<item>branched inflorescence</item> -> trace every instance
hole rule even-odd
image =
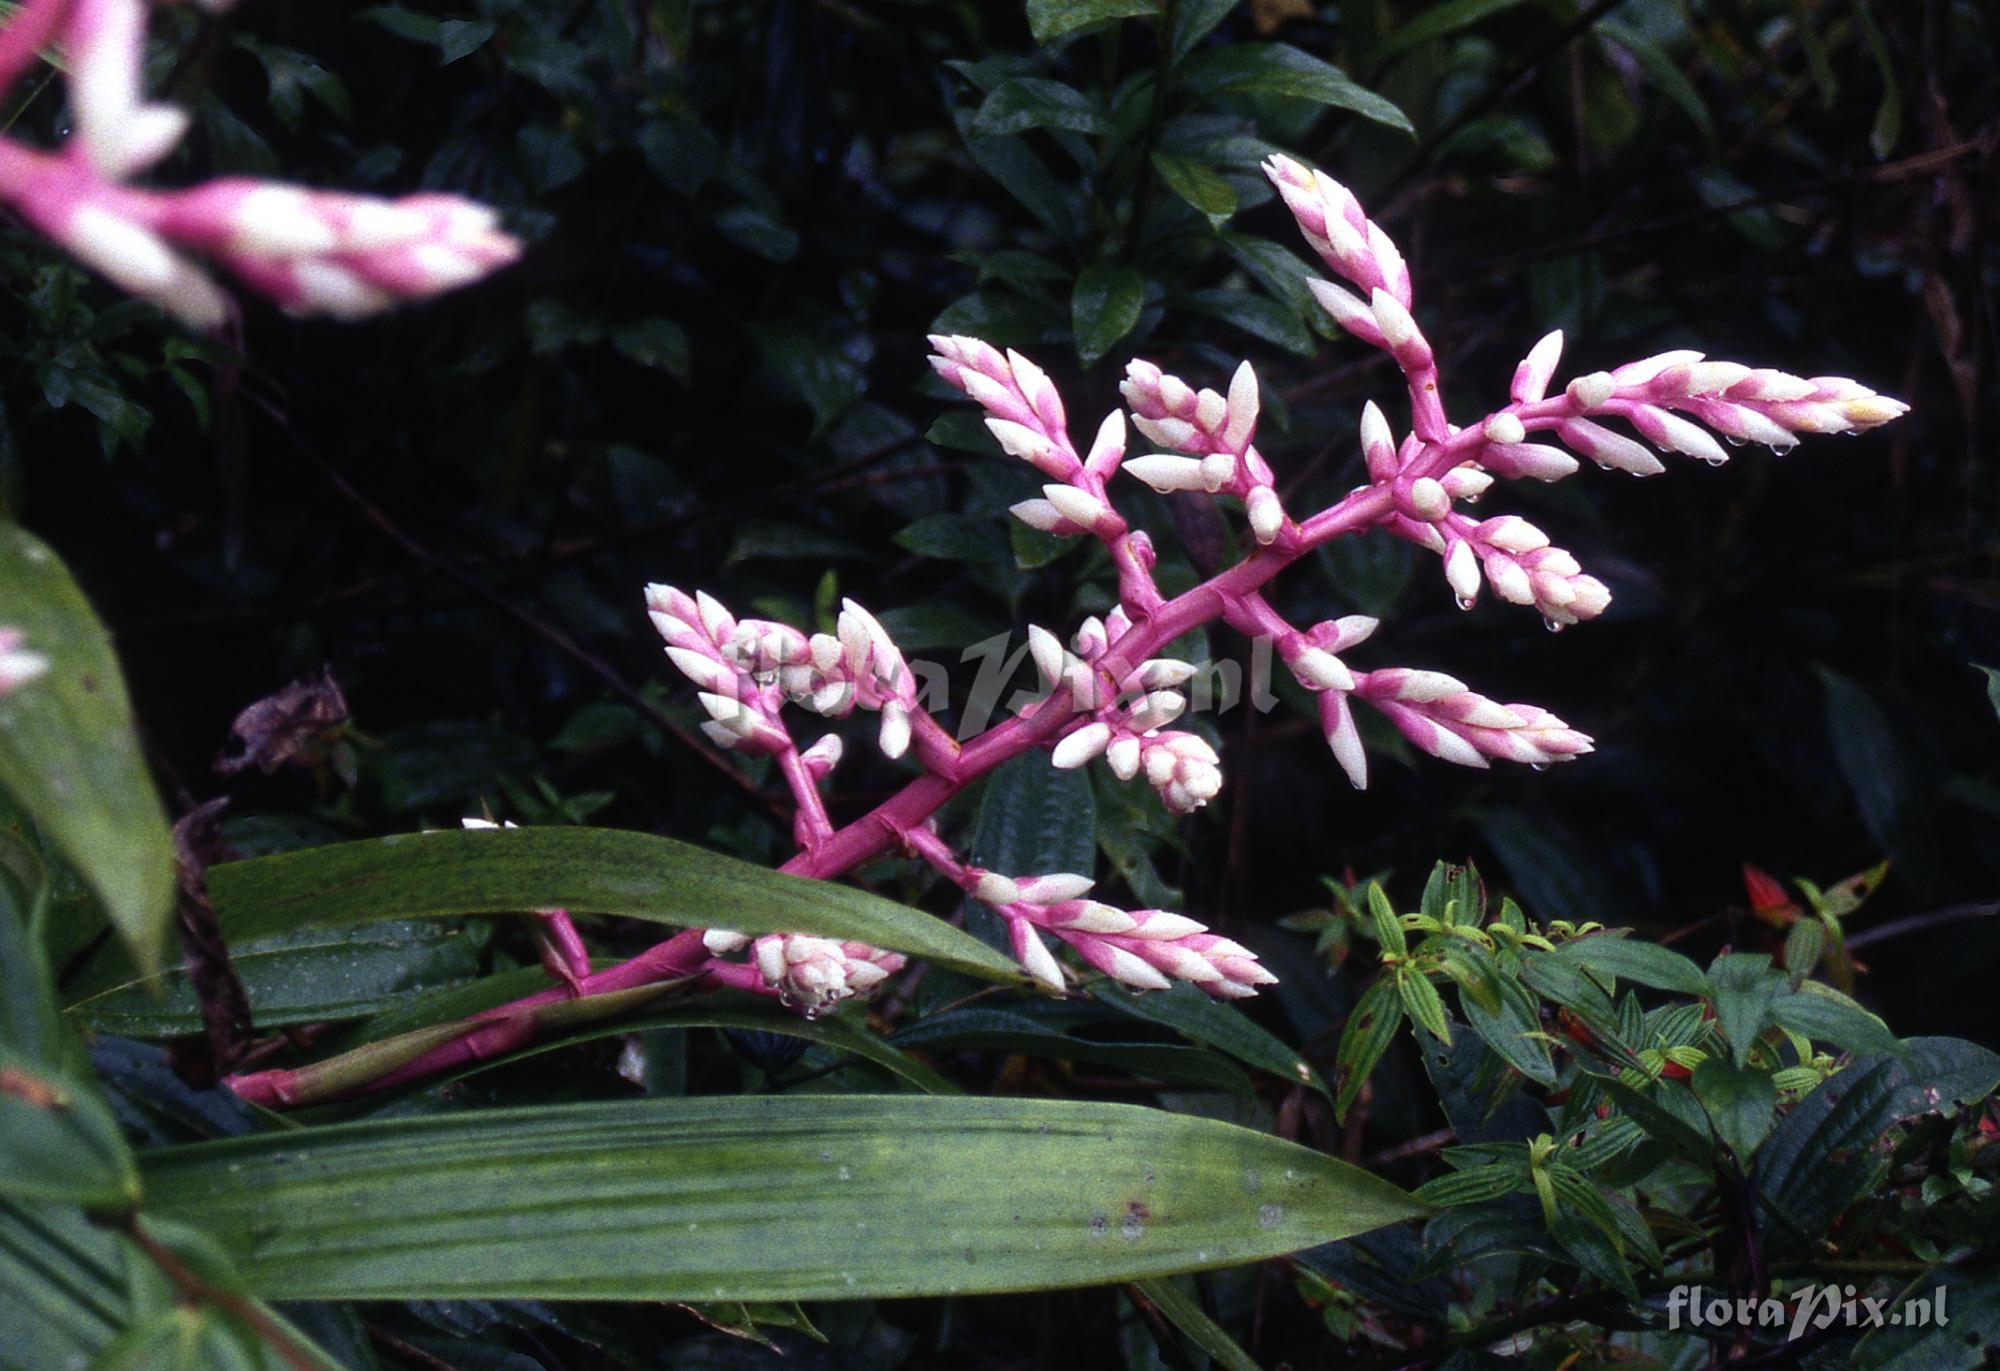
[[[1644,477],[1665,469],[1651,447],[1720,464],[1728,455],[1715,436],[1786,450],[1804,433],[1860,432],[1901,415],[1906,406],[1845,378],[1806,378],[1675,351],[1553,387],[1563,340],[1552,332],[1516,368],[1507,405],[1461,428],[1448,420],[1435,353],[1413,315],[1410,274],[1396,246],[1341,184],[1281,156],[1265,169],[1335,281],[1312,281],[1314,295],[1347,332],[1393,357],[1406,382],[1407,432],[1370,402],[1358,430],[1369,482],[1326,509],[1288,510],[1257,444],[1260,383],[1245,362],[1222,391],[1198,388],[1144,360],[1131,362],[1122,389],[1133,427],[1160,450],[1127,457],[1127,420],[1114,411],[1079,449],[1055,385],[1030,359],[970,337],[934,336],[934,370],[981,407],[999,446],[1043,477],[1042,495],[1012,507],[1014,516],[1043,533],[1101,542],[1117,574],[1118,607],[1077,626],[1067,642],[1038,625],[1028,643],[1045,691],[1013,717],[962,743],[922,706],[911,666],[876,617],[847,600],[832,635],[733,615],[714,597],[653,585],[646,602],[674,665],[694,683],[718,746],[773,759],[796,799],[794,874],[825,880],[887,855],[919,860],[1005,921],[1016,958],[1035,980],[1059,990],[1073,977],[1048,944],[1051,936],[1092,969],[1136,989],[1187,981],[1218,997],[1246,997],[1274,979],[1249,950],[1174,912],[1122,909],[1092,898],[1088,873],[989,871],[964,860],[935,826],[939,807],[1005,760],[1041,748],[1058,769],[1102,763],[1123,781],[1143,777],[1170,811],[1186,814],[1216,796],[1223,780],[1218,754],[1200,736],[1174,728],[1196,665],[1161,655],[1180,636],[1217,620],[1270,645],[1316,702],[1332,755],[1357,788],[1368,780],[1354,702],[1381,712],[1419,751],[1462,766],[1487,767],[1494,758],[1542,767],[1590,752],[1591,740],[1539,705],[1497,702],[1443,672],[1392,666],[1361,670],[1346,660],[1378,627],[1363,615],[1295,626],[1264,595],[1289,564],[1332,539],[1379,530],[1434,552],[1449,591],[1468,608],[1486,588],[1559,628],[1601,615],[1611,593],[1534,525],[1513,514],[1476,518],[1465,509],[1501,479],[1564,480],[1586,459]],[[880,983],[901,959],[820,939],[690,931],[629,962],[493,1013],[518,1025],[524,1004],[689,976],[781,996],[810,1012]],[[1154,582],[1154,546],[1119,513],[1112,486],[1121,473],[1164,494],[1240,504],[1253,542],[1247,557],[1169,599]],[[820,794],[843,749],[832,733],[799,747],[791,727],[798,713],[838,719],[858,710],[876,714],[878,747],[920,773],[868,814],[836,826]],[[398,1080],[509,1044],[504,1022],[401,1068]],[[236,1082],[260,1098],[277,1098],[258,1076]]]
[[[148,0],[24,0],[0,29],[0,91],[9,88],[48,46],[60,45],[74,131],[60,150],[49,154],[0,136],[0,202],[120,288],[159,304],[192,328],[217,329],[230,318],[231,301],[197,259],[208,259],[292,313],[356,318],[465,285],[514,260],[520,249],[488,209],[458,196],[430,193],[389,200],[244,178],[220,178],[175,191],[133,186],[131,179],[159,163],[178,144],[189,122],[183,110],[146,101],[142,80]],[[216,0],[204,0],[205,9],[226,8]]]

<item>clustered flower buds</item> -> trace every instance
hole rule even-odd
[[[128,184],[173,151],[188,125],[183,110],[146,101],[142,90],[147,0],[26,0],[0,30],[10,60],[0,60],[0,88],[20,73],[21,55],[60,39],[75,127],[69,144],[58,154],[42,153],[0,137],[0,197],[27,221],[122,289],[155,302],[193,328],[215,329],[229,318],[230,300],[196,258],[207,258],[290,312],[354,319],[468,284],[515,260],[520,245],[499,229],[493,211],[457,196],[430,193],[390,200],[238,178],[216,179],[184,190],[153,190]]]
[[[930,774],[853,825],[812,834],[794,869],[830,877],[901,843],[1006,920],[1017,960],[1040,983],[1061,990],[1069,978],[1042,937],[1051,933],[1101,973],[1140,989],[1186,980],[1224,998],[1250,994],[1270,978],[1247,950],[1177,913],[1123,910],[1085,896],[1089,878],[1065,873],[1022,878],[965,865],[931,827],[936,807],[979,773],[1031,746],[1048,746],[1055,768],[1077,769],[1100,759],[1123,781],[1143,775],[1172,813],[1187,814],[1216,796],[1223,780],[1217,753],[1199,734],[1170,727],[1185,712],[1196,665],[1159,654],[1176,636],[1217,618],[1271,643],[1299,683],[1313,694],[1332,755],[1357,788],[1369,778],[1352,700],[1382,713],[1422,753],[1463,766],[1486,767],[1496,758],[1540,768],[1590,753],[1591,739],[1539,705],[1496,702],[1446,673],[1399,667],[1353,670],[1343,656],[1376,632],[1375,619],[1352,615],[1298,629],[1266,600],[1262,587],[1295,558],[1333,538],[1380,529],[1435,552],[1458,604],[1469,609],[1488,587],[1500,601],[1533,608],[1552,630],[1600,616],[1612,593],[1534,524],[1512,513],[1477,519],[1462,511],[1503,479],[1565,480],[1587,460],[1643,476],[1665,470],[1651,447],[1717,464],[1728,457],[1717,437],[1787,449],[1802,432],[1856,432],[1898,417],[1907,407],[1844,378],[1807,379],[1677,351],[1577,378],[1550,394],[1563,351],[1560,333],[1541,339],[1515,370],[1508,405],[1463,428],[1447,421],[1435,352],[1414,316],[1411,275],[1398,247],[1340,183],[1280,155],[1264,166],[1310,244],[1342,284],[1312,281],[1314,296],[1350,334],[1391,354],[1405,378],[1411,428],[1400,440],[1382,405],[1364,406],[1358,436],[1370,484],[1301,521],[1288,514],[1255,439],[1262,406],[1258,378],[1244,362],[1224,392],[1196,387],[1145,359],[1131,361],[1120,389],[1136,431],[1163,450],[1127,458],[1124,414],[1107,415],[1086,451],[1071,440],[1065,403],[1045,372],[1027,357],[966,336],[932,336],[932,368],[981,407],[1002,451],[1036,469],[1043,491],[1011,512],[1043,533],[1101,541],[1118,573],[1118,606],[1079,625],[1069,642],[1031,625],[1028,646],[1047,694],[965,750],[918,709],[904,658],[876,619],[848,601],[834,642],[776,625],[738,626],[715,604],[655,587],[648,594],[677,666],[701,689],[711,736],[728,748],[785,755],[791,746],[776,709],[787,700],[835,716],[856,705],[882,711],[881,749],[893,759],[918,739],[917,759]],[[1163,496],[1223,497],[1240,503],[1256,548],[1242,564],[1169,601],[1153,582],[1154,547],[1117,509],[1108,485],[1121,469]],[[837,745],[820,768],[798,767],[801,805],[821,814],[812,786],[838,756]]]
[[[1133,360],[1120,387],[1135,430],[1163,450],[1127,458],[1126,415],[1113,410],[1079,449],[1055,384],[1030,358],[967,336],[932,336],[934,371],[980,406],[1001,450],[1035,469],[1042,492],[1010,511],[1034,530],[1101,543],[1117,575],[1117,605],[1080,623],[1069,637],[1031,626],[1028,647],[1045,689],[1013,717],[962,743],[921,707],[910,664],[879,620],[849,599],[831,635],[733,615],[711,596],[650,585],[646,603],[676,668],[694,684],[708,737],[727,751],[773,758],[797,805],[791,874],[828,880],[890,855],[919,859],[1004,921],[1015,958],[1034,981],[1060,993],[1076,973],[1058,961],[1045,936],[1067,945],[1084,965],[1132,989],[1159,990],[1183,980],[1218,998],[1244,998],[1274,979],[1249,949],[1176,912],[1123,909],[1093,897],[1086,873],[1008,874],[971,865],[936,830],[938,810],[995,767],[1038,748],[1060,769],[1103,761],[1121,781],[1143,777],[1173,814],[1188,814],[1219,794],[1223,778],[1216,750],[1198,733],[1178,728],[1198,666],[1167,655],[1174,641],[1217,620],[1269,644],[1314,701],[1332,756],[1357,789],[1369,780],[1354,700],[1380,712],[1422,754],[1479,768],[1498,758],[1540,768],[1589,754],[1591,739],[1539,705],[1497,702],[1444,672],[1394,666],[1355,668],[1346,657],[1376,634],[1377,620],[1353,614],[1298,628],[1265,595],[1289,565],[1336,538],[1386,532],[1434,552],[1458,604],[1469,609],[1482,592],[1535,610],[1552,630],[1599,616],[1611,592],[1535,525],[1511,513],[1476,519],[1462,510],[1504,480],[1560,481],[1579,471],[1582,458],[1642,476],[1665,470],[1652,448],[1718,464],[1729,455],[1718,440],[1788,449],[1805,433],[1860,432],[1901,416],[1907,407],[1846,378],[1804,378],[1678,351],[1554,385],[1564,340],[1554,332],[1532,347],[1513,373],[1509,404],[1463,427],[1447,420],[1436,354],[1415,316],[1411,273],[1395,244],[1339,182],[1279,155],[1264,167],[1312,247],[1341,282],[1310,282],[1316,298],[1351,335],[1390,354],[1403,376],[1409,426],[1402,437],[1382,404],[1364,405],[1357,434],[1368,482],[1327,507],[1296,518],[1277,493],[1274,472],[1255,444],[1262,405],[1258,378],[1245,362],[1222,391],[1196,388],[1150,361]],[[714,928],[685,933],[590,981],[608,990],[682,974],[777,995],[810,1014],[882,983],[903,959],[862,945],[796,934],[745,935]],[[1158,588],[1152,540],[1120,511],[1108,487],[1121,470],[1166,498],[1218,498],[1240,504],[1254,544],[1242,561],[1169,598]],[[881,752],[923,773],[868,812],[836,828],[819,792],[843,753],[834,733],[799,749],[783,715],[788,704],[829,719],[875,711]],[[420,1063],[447,1063],[472,1049],[453,1046]]]
[[[702,939],[713,958],[704,969],[707,978],[717,983],[772,994],[809,1017],[815,1017],[843,999],[871,991],[904,965],[904,957],[853,941],[840,941],[801,934],[770,934],[753,940],[731,930],[709,929]],[[741,963],[722,960],[727,954],[748,948],[748,958]]]
[[[0,628],[0,696],[5,694],[44,674],[49,668],[49,662],[44,656],[23,646],[24,638],[20,631],[9,628]]]

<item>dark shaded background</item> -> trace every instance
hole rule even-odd
[[[1132,163],[1085,168],[1045,129],[1019,136],[1068,199],[1061,226],[1037,218],[980,167],[960,129],[980,95],[947,61],[1032,52],[1012,3],[525,4],[494,1],[471,18],[271,2],[218,23],[174,12],[158,68],[202,118],[173,176],[275,168],[316,183],[455,187],[498,204],[532,244],[523,265],[457,298],[357,327],[297,323],[250,304],[241,356],[181,337],[14,230],[0,243],[10,316],[0,348],[0,498],[72,561],[116,631],[158,767],[184,802],[221,793],[209,765],[244,704],[329,663],[354,705],[357,775],[235,780],[236,813],[318,838],[399,830],[476,811],[647,828],[777,859],[771,777],[731,780],[657,724],[696,718],[641,614],[641,583],[663,579],[803,623],[837,591],[889,611],[908,648],[941,652],[1031,621],[1066,627],[1107,600],[1103,566],[1073,554],[1029,575],[1017,569],[999,511],[1030,491],[1027,472],[932,421],[963,409],[928,378],[922,337],[938,318],[1030,347],[1093,426],[1133,353],[1213,385],[1245,354],[1284,399],[1262,442],[1299,505],[1353,484],[1358,406],[1399,389],[1371,351],[1304,335],[1288,309],[1216,318],[1215,288],[1263,293],[1203,224]],[[1278,598],[1298,619],[1366,609],[1386,625],[1355,662],[1449,668],[1494,696],[1544,703],[1601,740],[1594,758],[1544,775],[1377,757],[1375,785],[1350,793],[1302,713],[1225,717],[1225,797],[1176,833],[1161,867],[1193,915],[1241,931],[1322,899],[1320,875],[1393,870],[1408,884],[1437,857],[1472,855],[1535,914],[1694,930],[1689,946],[1764,945],[1738,918],[1741,862],[1826,883],[1891,856],[1894,871],[1855,931],[2000,897],[2000,728],[1977,663],[2000,664],[1992,464],[1995,88],[1990,8],[1925,0],[1859,4],[1523,4],[1447,39],[1395,51],[1381,39],[1424,6],[1254,3],[1222,20],[1209,45],[1276,36],[1337,62],[1403,106],[1419,139],[1282,98],[1213,101],[1192,146],[1256,134],[1344,177],[1405,247],[1460,421],[1500,399],[1516,357],[1549,326],[1569,329],[1574,371],[1681,345],[1810,374],[1852,374],[1915,406],[1891,429],[1638,484],[1610,474],[1490,498],[1541,522],[1617,592],[1605,619],[1555,638],[1502,604],[1460,615],[1432,566],[1394,546],[1339,547],[1286,578]],[[1993,1036],[1988,983],[2000,934],[1990,920],[1934,923],[1865,949],[1863,991],[1901,1031]],[[1150,290],[1138,331],[1083,371],[1070,338],[1069,277],[1105,252],[1136,263]],[[1087,36],[1033,68],[1083,87],[1151,70],[1148,28],[1132,23],[1118,43]],[[1225,164],[1245,203],[1227,229],[1304,250],[1283,211]],[[833,800],[850,817],[894,785],[895,770],[855,748]],[[64,117],[53,86],[26,103],[22,127],[52,134]],[[1018,279],[1023,248],[1057,267],[1053,280]],[[1137,505],[1171,546],[1164,505]]]

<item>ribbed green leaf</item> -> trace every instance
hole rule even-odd
[[[1233,1005],[1214,999],[1190,984],[1178,983],[1167,991],[1139,994],[1107,980],[1094,983],[1090,992],[1096,999],[1136,1018],[1173,1029],[1193,1041],[1210,1045],[1249,1065],[1260,1068],[1289,1083],[1302,1083],[1325,1095],[1329,1093],[1324,1082],[1302,1056]]]
[[[1203,1312],[1198,1301],[1171,1280],[1155,1279],[1141,1283],[1140,1292],[1189,1339],[1226,1371],[1260,1371],[1258,1365],[1221,1326]]]
[[[1423,1214],[1423,1207],[1393,1185],[1306,1148],[1215,1121],[1122,1105],[973,1098],[818,1096],[637,1101],[361,1123],[167,1149],[145,1157],[149,1213],[194,1219],[232,1255],[250,1286],[268,1298],[568,1298],[762,1300],[917,1296],[1091,1285],[1257,1261]]]
[[[748,933],[790,931],[857,940],[930,959],[989,979],[1019,982],[1024,978],[1012,961],[932,916],[850,887],[794,877],[662,837],[608,829],[535,827],[515,829],[431,832],[326,846],[214,867],[208,872],[209,890],[225,933],[233,941],[299,928],[349,925],[390,918],[439,917],[562,908],[578,913],[619,915],[679,926],[721,925]]]
[[[0,786],[5,788],[90,885],[108,916],[144,968],[160,965],[175,897],[173,855],[167,819],[142,758],[120,670],[107,634],[64,565],[49,548],[15,525],[0,523],[0,625],[23,633],[23,648],[48,659],[48,670],[0,698]]]

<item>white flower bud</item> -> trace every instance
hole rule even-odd
[[[1526,431],[1519,417],[1509,412],[1501,412],[1488,419],[1481,430],[1488,441],[1504,444],[1515,444],[1525,442]]]
[[[1107,748],[1106,759],[1115,775],[1121,780],[1131,780],[1138,770],[1141,762],[1141,745],[1139,739],[1126,733],[1114,741]]]
[[[1063,522],[1063,516],[1053,503],[1045,499],[1032,499],[1019,502],[1009,507],[1010,513],[1030,527],[1046,533],[1056,533]]]
[[[1461,539],[1452,543],[1444,564],[1445,578],[1462,607],[1469,607],[1478,594],[1482,581],[1478,560],[1469,542]]]
[[[1334,283],[1316,278],[1307,278],[1307,285],[1319,303],[1342,328],[1370,342],[1380,333],[1375,318],[1367,303],[1355,295]]]
[[[1041,678],[1047,684],[1053,686],[1063,681],[1068,655],[1053,634],[1040,626],[1031,625],[1028,630],[1030,652]]]
[[[736,674],[721,663],[697,651],[676,647],[667,647],[666,654],[675,666],[691,681],[703,690],[725,694],[733,693],[736,686]]]
[[[1549,540],[1546,534],[1527,520],[1514,515],[1503,515],[1481,523],[1477,532],[1480,540],[1510,553],[1521,554],[1536,551],[1549,546]]]
[[[1117,470],[1123,459],[1126,442],[1126,426],[1123,412],[1114,409],[1102,422],[1085,461],[1086,469],[1101,480],[1108,481]]]
[[[1419,339],[1420,335],[1414,320],[1403,304],[1385,290],[1378,288],[1371,293],[1370,305],[1373,316],[1386,344],[1391,350],[1400,351]]]
[[[893,760],[902,757],[907,750],[911,740],[911,721],[907,709],[899,701],[891,700],[884,703],[881,712],[881,720],[878,741],[883,754]]]
[[[981,874],[972,892],[975,899],[990,905],[1006,905],[1018,902],[1022,896],[1022,890],[1016,881],[999,873],[989,871]]]
[[[1044,495],[1066,519],[1087,529],[1092,528],[1110,513],[1106,505],[1088,492],[1069,485],[1052,483],[1043,487]]]
[[[1036,980],[1057,991],[1066,990],[1067,984],[1061,967],[1033,927],[1024,925],[1016,946],[1017,956],[1022,965]]]
[[[1301,651],[1290,662],[1291,668],[1300,681],[1310,689],[1352,691],[1356,685],[1352,674],[1336,656],[1319,648],[1308,646]]]
[[[1090,900],[1078,900],[1074,909],[1064,910],[1056,921],[1060,927],[1082,932],[1101,934],[1125,934],[1136,928],[1136,921],[1132,915],[1102,902]]]
[[[1564,341],[1562,331],[1556,330],[1545,336],[1534,346],[1517,368],[1510,392],[1512,400],[1521,403],[1531,403],[1541,400],[1560,360]]]
[[[1021,882],[1019,898],[1035,905],[1046,906],[1065,903],[1080,898],[1093,888],[1095,882],[1088,877],[1075,873],[1057,872],[1029,878]]]
[[[1492,557],[1486,563],[1487,579],[1498,596],[1509,603],[1524,605],[1534,603],[1535,598],[1528,574],[1517,561],[1506,557]]]
[[[1165,493],[1203,489],[1203,462],[1195,458],[1168,454],[1153,454],[1132,459],[1124,463],[1124,469],[1158,492]]]
[[[1566,389],[1566,394],[1575,405],[1586,411],[1596,410],[1610,400],[1616,388],[1612,376],[1603,372],[1595,372],[1572,381]]]
[[[1171,988],[1171,982],[1150,964],[1124,949],[1113,946],[1106,948],[1107,973],[1122,983],[1143,990],[1165,990]]]
[[[1055,747],[1052,756],[1052,764],[1058,769],[1076,769],[1082,767],[1105,750],[1111,738],[1111,726],[1105,722],[1097,721],[1085,725],[1062,739]]]
[[[1444,518],[1451,511],[1451,500],[1440,482],[1431,477],[1422,477],[1411,483],[1409,490],[1409,505],[1417,518],[1433,523]]]
[[[1228,408],[1226,400],[1218,393],[1209,389],[1204,389],[1197,393],[1195,421],[1199,428],[1206,433],[1214,434],[1222,428],[1227,418]]]
[[[1275,541],[1284,525],[1285,515],[1276,493],[1270,486],[1258,486],[1250,491],[1246,499],[1246,508],[1253,535],[1260,544],[1267,545]]]
[[[1685,395],[1696,396],[1714,394],[1727,390],[1748,376],[1752,370],[1743,364],[1724,361],[1706,361],[1692,364],[1689,368],[1688,379],[1684,389]]]
[[[1259,415],[1260,399],[1258,383],[1250,363],[1246,361],[1241,364],[1232,377],[1227,404],[1227,418],[1221,436],[1225,445],[1235,451],[1242,451],[1249,443]]]
[[[1187,421],[1170,417],[1154,419],[1135,413],[1132,418],[1133,425],[1150,440],[1163,446],[1183,451],[1195,446],[1200,435],[1195,426]]]
[[[825,734],[801,754],[801,760],[817,778],[822,779],[833,770],[844,754],[844,743],[838,734]]]
[[[1211,493],[1218,492],[1235,480],[1238,463],[1233,454],[1217,453],[1202,458],[1199,463],[1200,483],[1202,488]]]
[[[1464,682],[1443,672],[1410,669],[1402,672],[1395,691],[1395,698],[1412,703],[1425,703],[1466,692],[1468,688]]]
[[[1453,469],[1439,479],[1447,495],[1455,500],[1467,499],[1476,500],[1490,489],[1495,480],[1491,473],[1468,466]]]
[[[749,943],[750,939],[742,933],[727,929],[711,928],[704,931],[702,941],[705,949],[713,955],[720,956],[740,949]]]

